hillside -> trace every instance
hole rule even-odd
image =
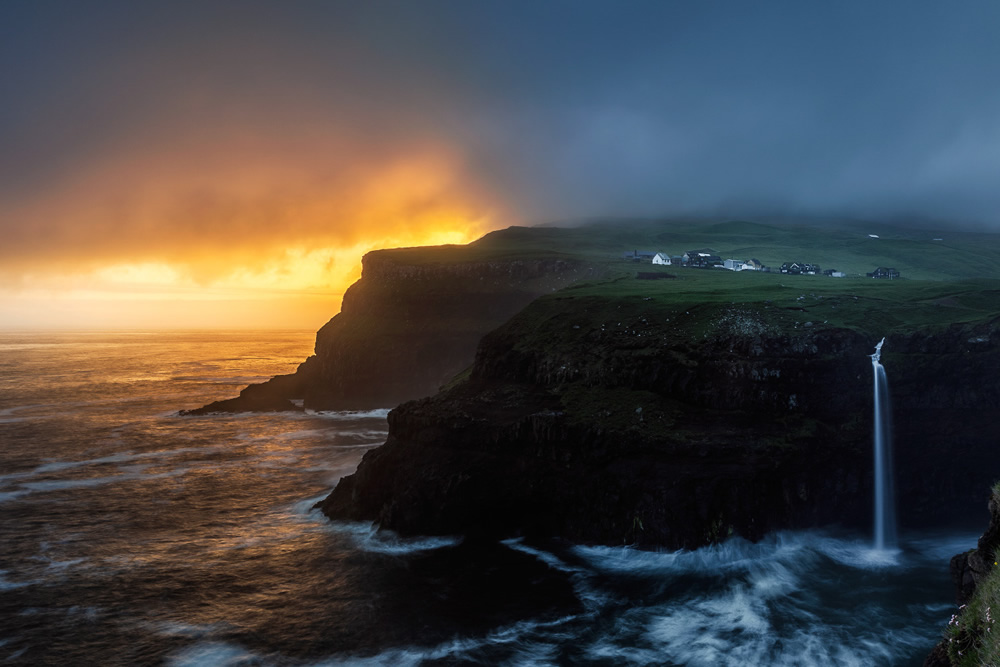
[[[589,314],[611,324],[620,306],[647,320],[674,317],[671,336],[682,338],[705,335],[704,325],[710,318],[724,316],[716,307],[747,304],[766,328],[790,332],[801,326],[846,328],[872,335],[911,330],[941,322],[976,322],[994,312],[1000,281],[1000,240],[994,235],[901,230],[883,225],[848,223],[828,227],[736,221],[672,220],[606,221],[573,227],[513,227],[491,233],[468,245],[374,251],[365,256],[362,278],[346,292],[341,311],[318,332],[314,354],[295,373],[244,389],[239,398],[219,401],[189,413],[254,410],[343,409],[385,407],[432,393],[472,363],[479,339],[540,296],[571,286],[564,307],[575,310],[587,299],[597,299],[608,312]],[[711,247],[723,257],[756,258],[773,267],[787,261],[806,261],[849,273],[847,279],[651,266],[622,261],[622,252],[641,249],[679,254],[694,247]],[[880,265],[899,269],[902,280],[878,281],[858,277]],[[673,280],[633,280],[638,270],[675,275]]]

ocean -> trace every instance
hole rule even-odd
[[[244,385],[291,371],[311,352],[314,332],[223,332],[0,333],[0,663],[15,665],[391,665],[450,664],[567,665],[920,665],[955,608],[947,567],[950,556],[974,546],[977,534],[902,532],[898,551],[874,551],[869,536],[829,528],[773,534],[757,544],[738,539],[693,551],[655,552],[562,543],[471,545],[454,536],[402,539],[364,524],[332,523],[312,507],[386,437],[388,408],[359,413],[247,414],[181,417],[176,412],[235,395]]]

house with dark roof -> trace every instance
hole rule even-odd
[[[813,264],[801,262],[786,262],[781,265],[780,270],[781,273],[792,275],[815,275],[821,272],[820,266],[817,264]]]
[[[900,277],[899,271],[894,268],[878,267],[873,272],[865,274],[870,278],[883,279],[895,279]]]
[[[682,257],[684,264],[689,267],[708,268],[723,264],[723,260],[710,247],[697,250],[688,250]]]
[[[654,251],[647,251],[633,250],[623,252],[623,259],[627,261],[646,262],[651,263],[657,253]]]

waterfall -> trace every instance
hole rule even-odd
[[[896,547],[895,503],[893,485],[891,418],[888,387],[885,369],[880,363],[881,349],[884,342],[884,337],[876,346],[875,353],[871,355],[873,365],[874,383],[874,472],[875,482],[874,505],[874,548],[879,550]]]

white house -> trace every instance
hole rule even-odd
[[[744,261],[735,259],[726,259],[723,263],[724,268],[734,271],[738,271],[743,270],[744,266]]]
[[[659,265],[671,265],[671,260],[670,256],[662,252],[658,252],[653,256],[652,260],[652,264]]]

